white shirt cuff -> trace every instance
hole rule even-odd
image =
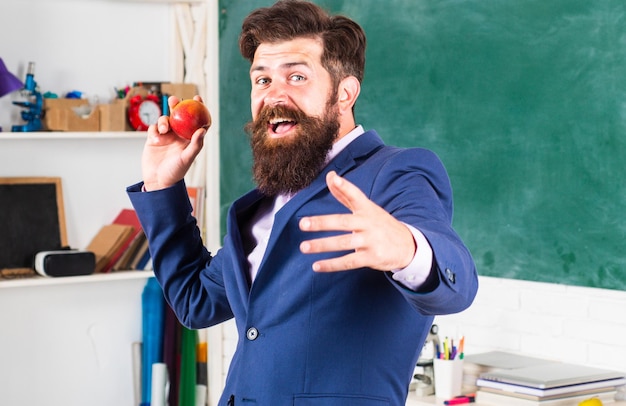
[[[403,285],[412,290],[417,290],[424,282],[428,277],[432,267],[433,254],[432,249],[422,232],[411,226],[412,225],[405,224],[409,229],[413,235],[417,247],[415,255],[413,259],[408,266],[402,269],[392,270],[392,278]]]

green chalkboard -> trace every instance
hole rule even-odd
[[[362,91],[356,107],[357,120],[367,128],[376,129],[389,145],[426,147],[436,152],[447,167],[455,194],[454,226],[472,251],[481,275],[626,290],[626,95],[626,2],[622,0],[365,0],[318,1],[332,11],[347,14],[362,24],[368,36],[367,64]],[[221,186],[223,214],[231,201],[251,187],[249,140],[241,128],[250,117],[248,65],[238,53],[237,37],[243,17],[254,7],[269,5],[274,1],[222,0],[220,28],[221,123]]]

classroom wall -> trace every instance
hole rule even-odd
[[[479,290],[474,303],[468,310],[458,314],[436,317],[435,322],[440,327],[440,337],[458,337],[463,334],[466,339],[466,353],[471,354],[494,350],[508,351],[561,361],[611,369],[626,372],[626,291],[620,291],[480,276]],[[223,325],[223,368],[226,372],[236,344],[237,334],[232,321]]]
[[[463,313],[435,318],[435,322],[440,326],[442,335],[454,336],[465,335],[468,354],[497,349],[523,353],[563,361],[626,371],[626,292],[620,291],[490,277],[481,277],[478,295],[473,305]]]

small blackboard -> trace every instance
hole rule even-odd
[[[61,181],[59,177],[10,177],[0,179],[0,269],[32,268],[34,257],[38,252],[50,250],[57,250],[67,246],[67,241]]]

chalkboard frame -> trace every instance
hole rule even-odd
[[[32,268],[32,259],[38,251],[59,249],[67,246],[67,236],[62,185],[62,179],[58,177],[0,177],[0,200],[2,204],[0,216],[0,269],[15,269]],[[35,238],[15,238],[18,236],[29,236]],[[38,209],[37,211],[28,213],[28,209]]]

